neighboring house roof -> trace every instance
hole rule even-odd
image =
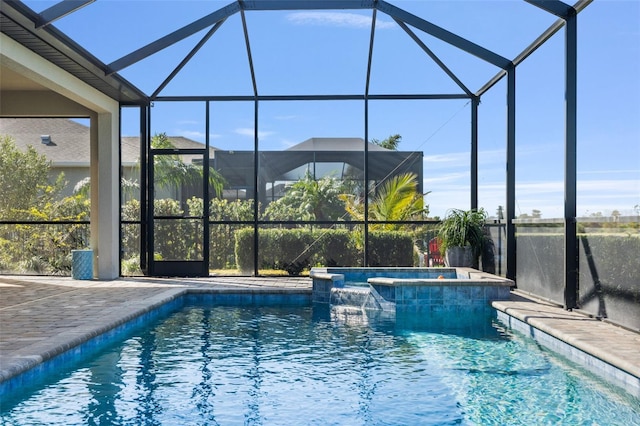
[[[311,138],[283,151],[262,151],[260,177],[267,182],[274,182],[280,180],[295,180],[303,176],[309,164],[314,163],[314,173],[322,175],[337,170],[342,178],[347,173],[352,173],[352,178],[364,170],[365,165],[362,153],[364,149],[364,138]],[[0,118],[0,135],[12,136],[19,150],[25,151],[29,145],[52,162],[52,168],[86,168],[90,168],[90,134],[89,127],[74,120],[63,118]],[[381,181],[394,174],[405,172],[412,172],[418,175],[420,185],[422,180],[422,152],[404,152],[389,150],[369,142],[368,147],[370,152],[368,173],[369,179]],[[254,165],[255,155],[253,151],[227,151],[212,146],[209,155],[218,171],[222,174],[232,187],[242,188],[254,186]],[[140,153],[140,141],[138,137],[121,137],[121,165],[126,166],[134,166],[138,161]],[[183,137],[168,137],[176,148],[190,148],[203,149],[202,143]],[[182,158],[187,162],[195,160],[199,156],[188,154]],[[48,145],[41,142],[41,135],[48,135],[51,141]]]
[[[66,118],[0,118],[0,135],[7,135],[13,138],[18,149],[25,151],[30,144],[38,153],[46,156],[56,167],[88,167],[90,160],[90,135],[88,126]],[[140,152],[139,137],[122,137],[121,152],[121,161],[123,165],[131,165],[137,163]],[[178,148],[190,148],[203,149],[203,144],[181,136],[168,136],[172,143]],[[41,142],[43,134],[49,136],[51,141],[48,145]],[[216,148],[212,146],[211,158]]]
[[[287,151],[364,151],[364,138],[329,138],[315,137],[306,140],[287,149]],[[368,143],[368,151],[391,151],[378,145],[372,143]]]
[[[24,152],[30,144],[39,153],[45,155],[55,166],[64,167],[88,167],[90,159],[89,127],[73,120],[64,118],[0,118],[0,134],[11,136],[15,141],[17,147]],[[319,152],[362,151],[364,147],[364,138],[331,138],[313,137],[287,149],[287,151],[314,151]],[[128,136],[123,136],[121,140],[121,161],[123,165],[132,165],[137,162],[140,154],[140,142],[138,137]],[[180,136],[168,136],[175,148],[198,149],[204,148],[202,143]],[[368,151],[391,151],[370,142],[368,146]],[[42,143],[40,137],[44,135],[49,135],[51,143],[47,144]],[[214,152],[219,148],[211,147],[210,158],[214,157]]]
[[[136,163],[140,155],[140,145],[138,137],[124,136],[121,139],[121,161],[123,165],[130,165]],[[180,136],[167,136],[173,145],[174,147],[182,149],[203,149],[205,144]],[[214,158],[214,152],[219,149],[210,145],[209,157]]]
[[[11,136],[14,140],[17,148],[24,152],[29,145],[57,166],[66,167],[85,167],[89,165],[90,157],[89,127],[68,119],[50,118],[27,119],[23,118],[0,118],[0,134]],[[45,144],[41,142],[41,135],[49,135],[51,143]]]

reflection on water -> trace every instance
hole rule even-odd
[[[330,307],[228,307],[192,306],[156,322],[123,341],[111,345],[95,357],[45,378],[38,386],[2,400],[1,424],[225,424],[613,424],[639,424],[640,404],[636,400],[541,349],[534,342],[504,328],[490,311],[470,313],[453,312],[434,315],[396,314]]]

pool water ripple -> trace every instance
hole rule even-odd
[[[454,317],[367,318],[344,321],[337,316],[308,307],[242,307],[193,305],[157,321],[120,342],[114,343],[92,358],[82,361],[46,378],[41,385],[4,399],[0,413],[0,423],[8,425],[138,424],[254,425],[327,424],[372,425],[522,424],[619,425],[640,424],[640,401],[540,347],[534,342],[510,330],[490,316],[459,321]]]

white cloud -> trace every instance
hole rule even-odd
[[[632,210],[633,206],[640,203],[640,181],[637,170],[619,169],[617,170],[594,170],[580,172],[577,184],[577,197],[578,215],[586,215],[590,212],[600,211],[605,215],[616,209],[628,215]],[[469,151],[424,155],[424,189],[431,192],[426,199],[431,208],[431,214],[443,216],[448,208],[469,208]],[[558,178],[526,180],[521,175],[516,184],[516,214],[530,213],[532,209],[541,210],[545,218],[563,217],[564,182]],[[478,190],[479,202],[491,215],[498,207],[506,202],[506,187],[504,172],[505,151],[501,149],[479,151],[480,182]],[[548,146],[523,146],[518,148],[518,161],[525,157],[537,156],[551,148]],[[590,176],[596,179],[585,179]]]
[[[633,215],[633,206],[640,203],[640,182],[632,179],[626,180],[615,180],[586,180],[578,181],[577,188],[577,198],[578,216],[586,216],[594,212],[601,212],[605,215],[610,214],[612,210],[618,210],[624,215]],[[564,183],[558,179],[553,181],[526,181],[517,183],[516,190],[516,214],[529,213],[534,209],[540,210],[545,218],[558,218],[563,216],[563,199]],[[426,198],[432,216],[443,216],[449,208],[468,208],[470,201],[469,185],[466,180],[468,176],[456,173],[451,173],[434,179],[425,179],[425,190],[432,191]],[[497,206],[502,205],[506,202],[505,184],[500,182],[480,183],[478,190],[480,206],[485,208],[490,215],[495,213]]]
[[[206,135],[202,132],[196,131],[182,130],[180,130],[176,133],[186,138],[198,140],[204,140]]]
[[[467,171],[469,170],[469,153],[453,153],[429,155],[425,155],[423,158],[423,167],[426,174],[442,173],[447,174],[454,172]]]
[[[247,127],[245,128],[237,128],[235,129],[235,133],[236,133],[243,136],[248,136],[253,138],[255,136],[254,129],[255,128]],[[274,134],[275,134],[275,132],[265,131],[259,131],[258,134],[258,138],[261,139],[265,139]]]
[[[423,179],[423,187],[427,190],[431,190],[434,188],[442,187],[443,184],[454,182],[459,182],[463,179],[467,181],[469,180],[469,172],[462,172],[458,173],[439,174],[434,177],[428,177]]]
[[[372,20],[371,16],[345,12],[295,12],[287,15],[287,19],[291,22],[297,25],[337,26],[337,27],[360,28],[370,28]],[[383,29],[392,28],[396,26],[394,22],[383,20],[376,18],[376,29]]]
[[[631,175],[637,174],[635,175],[640,174],[640,170],[636,169],[636,170],[631,169],[627,170],[619,169],[616,169],[612,170],[600,170],[582,171],[578,171],[577,174],[580,175],[592,175],[590,174],[596,175],[609,174],[607,175],[618,174],[633,174]]]
[[[478,160],[480,165],[494,164],[497,163],[503,164],[506,160],[506,150],[500,149],[495,150],[480,150],[478,154]]]
[[[613,193],[626,193],[635,195],[637,198],[640,197],[640,181],[632,179],[627,180],[619,179],[611,179],[607,180],[579,180],[577,183],[578,190],[597,191],[603,196],[609,195]]]
[[[284,121],[293,120],[299,117],[296,115],[279,115],[281,116],[277,116],[273,117],[277,120],[281,120]]]
[[[178,130],[174,132],[176,136],[177,135],[204,143],[206,136],[207,135],[203,132],[187,130]],[[210,133],[209,136],[210,139],[217,139],[223,136],[220,134]]]
[[[428,155],[424,156],[424,162],[427,163],[437,164],[448,163],[446,164],[452,163],[461,164],[465,161],[467,165],[469,161],[469,153],[461,152],[457,153],[449,153],[432,155]]]
[[[516,183],[516,193],[518,197],[526,196],[530,196],[538,194],[562,194],[564,185],[562,181],[544,181],[542,182],[528,182]]]
[[[470,152],[453,152],[443,154],[425,155],[423,158],[426,170],[442,169],[456,167],[460,167],[465,169],[469,169],[470,159]],[[505,159],[505,154],[504,150],[486,150],[478,152],[478,162],[479,166],[487,166],[504,163]]]
[[[282,139],[280,142],[283,149],[287,149],[299,143],[299,142],[288,139]]]

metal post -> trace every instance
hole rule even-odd
[[[579,265],[576,220],[577,153],[576,155],[577,138],[577,16],[575,11],[566,18],[565,57],[565,109],[566,130],[565,137],[565,176],[564,189],[565,193],[564,214],[564,245],[565,293],[565,309],[572,309],[577,307],[577,297],[579,276],[578,271]]]
[[[364,148],[364,186],[363,190],[364,194],[364,263],[365,267],[369,266],[369,237],[368,233],[369,229],[368,200],[369,193],[368,192],[369,175],[368,170],[369,165],[368,146],[368,100],[365,96],[364,107],[364,123],[365,127],[364,131],[365,135]]]
[[[147,209],[146,213],[147,245],[146,253],[147,259],[147,267],[150,275],[155,275],[155,269],[153,253],[155,243],[154,238],[154,201],[155,197],[154,178],[155,169],[154,164],[154,155],[151,146],[151,111],[152,103],[147,107],[146,126],[144,129],[144,139],[141,139],[141,145],[144,145],[146,152],[146,173],[142,176],[146,176],[147,180],[144,184],[144,190],[146,197],[146,203]]]
[[[123,249],[122,244],[123,238],[122,215],[123,196],[122,187],[123,174],[122,159],[122,110],[123,106],[121,102],[119,106],[118,123],[118,158],[119,164],[118,171],[119,169],[118,183],[119,181],[118,190],[119,207],[118,211],[118,275],[122,276],[122,267]]]
[[[507,136],[506,159],[506,252],[507,256],[506,277],[515,281],[516,275],[516,250],[515,227],[514,221],[515,217],[515,166],[516,112],[515,108],[516,82],[515,65],[507,70]]]
[[[478,210],[478,113],[479,97],[473,97],[471,100],[471,150],[470,173],[471,196],[470,203],[471,209]]]
[[[210,103],[208,100],[205,104],[205,133],[205,154],[203,160],[203,212],[203,216],[202,220],[203,226],[203,262],[204,266],[203,275],[208,277],[209,273],[210,241],[210,183],[209,185],[210,169],[211,165],[209,152],[210,148]]]
[[[258,190],[259,154],[258,125],[258,100],[256,99],[254,103],[254,248],[254,277],[259,275],[258,267],[259,233],[259,225],[258,221],[259,215],[259,197]]]
[[[368,101],[372,61],[377,13],[377,9],[373,9],[370,37],[365,87],[364,100],[364,189],[364,237],[363,242],[364,246],[363,263],[365,267],[369,266],[369,243],[368,200],[369,166],[368,143],[369,139],[368,130],[368,115],[369,109]]]
[[[148,194],[147,190],[148,184],[148,147],[149,143],[148,139],[149,131],[149,105],[142,105],[140,109],[139,134],[140,166],[140,222],[140,266],[141,270],[145,275],[149,275],[149,266],[148,261],[149,255],[148,251],[151,246],[149,240],[149,220],[148,213],[153,210],[148,208]]]

